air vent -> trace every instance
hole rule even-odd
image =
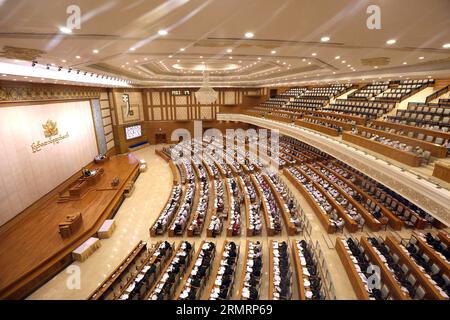
[[[388,65],[390,62],[390,58],[384,57],[379,57],[375,58],[361,59],[361,64],[365,66],[381,66]]]

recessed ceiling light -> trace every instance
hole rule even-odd
[[[76,59],[80,59],[81,57],[77,55],[76,58]]]
[[[66,63],[67,61],[63,59],[62,62],[62,63]]]
[[[447,43],[442,46],[442,47],[446,49],[450,48],[450,43]]]
[[[417,59],[422,60],[425,58],[422,56]]]
[[[234,50],[231,49],[227,49],[227,53],[230,53]]]
[[[404,65],[408,64],[406,63],[408,62],[403,62]]]
[[[167,57],[171,58],[174,56],[170,55]]]
[[[271,54],[276,54],[276,52],[277,51],[273,50],[272,49]]]
[[[162,36],[166,36],[168,33],[168,31],[163,29],[162,29],[158,31],[158,35]]]
[[[92,51],[94,54],[98,54],[99,52],[99,50],[95,49]]]
[[[386,40],[386,44],[391,45],[396,43],[396,40],[395,39],[391,39],[387,41]]]
[[[379,68],[377,67],[379,66],[374,66],[375,69]]]
[[[323,42],[327,42],[331,39],[329,38],[331,37],[325,36],[321,38],[320,41]]]
[[[185,51],[185,48],[180,48],[180,51],[183,51],[181,52]]]
[[[311,65],[311,62],[308,62],[308,65]]]
[[[317,54],[316,53],[312,53],[312,56],[316,56]]]
[[[72,32],[72,30],[66,27],[61,27],[59,28],[60,32],[67,34],[71,34]]]
[[[133,47],[129,48],[130,51],[134,51],[137,50]]]
[[[246,38],[253,38],[254,37],[254,33],[252,32],[246,32],[245,35]]]
[[[338,60],[340,59],[340,56],[335,56],[335,59]]]

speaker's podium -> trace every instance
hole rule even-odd
[[[103,167],[98,169],[88,170],[86,169],[82,171],[83,173],[81,177],[71,184],[64,191],[60,192],[60,196],[58,202],[63,202],[77,200],[81,198],[97,184],[100,180],[104,172]]]
[[[59,223],[59,232],[62,238],[68,238],[74,234],[75,234],[77,230],[81,227],[82,223],[82,216],[80,212],[76,212],[78,213],[71,214],[66,216],[65,220],[63,222]]]

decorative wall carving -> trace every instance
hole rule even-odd
[[[46,54],[46,52],[41,50],[25,48],[16,47],[8,46],[4,46],[3,49],[4,50],[0,52],[0,57],[3,57],[9,59],[16,59],[20,60],[31,61],[36,60],[42,56],[40,55]]]
[[[4,86],[3,83],[0,87],[0,102],[19,102],[34,101],[57,100],[66,100],[100,98],[101,89],[97,88],[88,88],[65,86],[44,86],[32,87],[21,84],[13,85],[9,84]]]
[[[393,190],[425,210],[445,224],[450,225],[450,191],[444,188],[439,189],[432,183],[424,179],[420,179],[411,172],[404,171],[400,168],[384,161],[346,144],[323,135],[306,130],[299,127],[270,120],[239,114],[217,114],[217,120],[222,120],[237,121],[251,124],[271,129],[278,129],[281,133],[295,138],[305,142],[326,152],[336,158],[350,165],[376,180],[381,182]]]

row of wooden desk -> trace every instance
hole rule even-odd
[[[370,195],[364,190],[349,180],[338,174],[337,172],[333,171],[334,174],[337,175],[354,190],[363,195],[366,199],[370,199],[376,206],[380,207],[381,213],[389,219],[388,225],[395,230],[401,230],[404,224],[400,219],[382,204],[376,199]],[[338,163],[334,162],[334,164],[344,170]],[[319,163],[318,164],[323,167],[326,168],[325,164]]]
[[[440,161],[435,163],[433,172],[433,176],[442,180],[446,182],[450,183],[450,164],[445,162]]]
[[[446,140],[450,139],[450,133],[437,130],[428,129],[415,126],[408,125],[385,121],[375,120],[374,120],[370,122],[370,123],[376,126],[381,126],[386,128],[390,128],[394,129],[398,131],[399,130],[409,133],[409,132],[413,132],[414,134],[418,134],[420,133],[426,135],[432,136],[436,138],[439,137],[445,140]]]
[[[101,300],[105,299],[108,292],[111,287],[116,284],[116,282],[121,276],[123,274],[127,271],[130,265],[136,262],[136,258],[143,254],[147,250],[147,246],[145,242],[140,241],[132,250],[98,287],[88,298],[88,300]]]
[[[326,134],[328,135],[337,137],[339,134],[338,130],[330,127],[314,123],[309,122],[302,120],[295,120],[295,125],[309,129]]]
[[[305,119],[309,119],[321,121],[335,125],[342,128],[342,130],[351,131],[353,127],[353,126],[351,123],[343,121],[332,119],[326,118],[326,116],[324,117],[320,117],[312,115],[304,115],[303,118]],[[330,116],[337,117],[337,115],[328,115]]]
[[[336,189],[343,197],[357,209],[358,213],[360,213],[371,230],[378,231],[382,228],[382,224],[369,213],[360,203],[355,200],[343,190],[335,183],[333,182],[326,176],[312,166],[307,164],[307,166]],[[328,170],[326,167],[319,163],[324,169]]]
[[[300,181],[298,181],[296,177],[291,174],[287,169],[282,169],[285,176],[299,191],[306,200],[311,207],[326,231],[326,232],[330,234],[335,232],[336,230],[335,226],[331,222],[328,216],[321,208],[318,204],[312,197],[307,190]],[[308,179],[307,175],[304,176]]]
[[[365,131],[371,133],[372,135],[376,135],[390,139],[392,141],[398,141],[401,143],[415,147],[419,147],[430,152],[432,156],[439,158],[445,158],[447,155],[447,150],[444,146],[429,142],[397,134],[362,126],[357,126],[358,131],[361,132]]]
[[[371,140],[355,134],[344,132],[342,136],[343,141],[349,142],[378,153],[402,163],[412,167],[419,167],[423,159],[417,155],[410,152],[404,151],[381,143],[376,141]]]
[[[251,179],[255,187],[255,190],[259,198],[262,205],[262,210],[266,227],[267,234],[268,236],[272,236],[276,235],[276,230],[270,226],[270,221],[269,217],[270,213],[270,209],[267,206],[265,201],[263,200],[265,199],[262,190],[262,188],[257,180],[254,176],[255,175],[250,175]]]

